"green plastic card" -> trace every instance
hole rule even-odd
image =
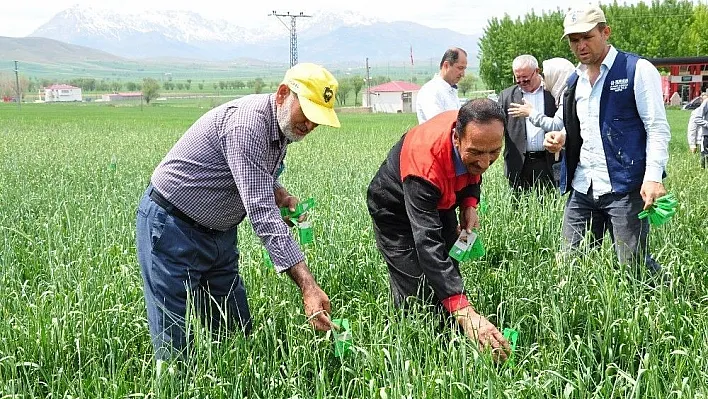
[[[292,213],[288,208],[284,207],[280,208],[281,216],[284,217],[289,217],[292,219],[297,218],[311,209],[315,207],[315,202],[314,198],[309,198],[305,200],[300,202],[296,206],[294,211]]]
[[[670,193],[657,199],[651,207],[639,213],[638,217],[641,219],[648,218],[650,224],[655,225],[662,225],[671,219],[676,212],[676,208],[678,205],[678,201],[672,193]]]
[[[461,262],[482,257],[487,253],[478,234],[475,230],[469,234],[463,230],[455,243],[449,252],[449,256],[458,261]]]
[[[455,243],[449,252],[449,256],[458,261],[461,262],[467,259],[469,249],[476,240],[477,235],[474,232],[470,234],[463,230]]]
[[[334,340],[334,353],[335,357],[343,357],[351,352],[352,341],[352,337],[351,333],[350,326],[348,319],[333,319],[332,323],[339,327],[339,331],[332,329]]]
[[[478,205],[477,209],[477,213],[480,215],[487,213],[488,209],[489,206],[487,201],[484,199],[480,199],[479,205]]]
[[[479,237],[479,235],[477,235],[476,239],[468,251],[468,255],[467,259],[475,259],[483,257],[486,253],[486,251],[483,245],[482,241]]]
[[[508,328],[503,329],[503,335],[505,339],[509,342],[511,348],[511,352],[506,362],[507,366],[513,367],[515,364],[514,357],[514,353],[516,348],[519,332],[514,329]]]
[[[262,248],[261,254],[262,256],[263,262],[266,266],[270,268],[274,268],[274,265],[266,248]]]
[[[314,235],[313,230],[309,221],[306,221],[301,223],[297,223],[299,239],[301,244],[311,244],[314,240]]]

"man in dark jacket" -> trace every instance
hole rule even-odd
[[[502,91],[499,98],[499,103],[505,112],[505,144],[504,151],[505,173],[512,188],[525,190],[536,186],[553,187],[557,185],[553,175],[552,168],[555,161],[553,154],[545,150],[543,144],[545,131],[531,123],[528,118],[509,115],[510,104],[531,103],[535,109],[542,110],[546,116],[552,116],[557,112],[556,102],[552,94],[544,88],[542,79],[536,58],[531,55],[520,55],[513,60],[512,67],[516,84]]]
[[[481,348],[489,345],[501,359],[505,359],[510,347],[502,335],[487,319],[474,311],[465,294],[458,263],[447,254],[458,237],[458,227],[469,232],[479,226],[476,209],[480,196],[481,175],[501,154],[503,133],[503,112],[495,102],[485,99],[469,101],[459,111],[446,111],[407,132],[393,148],[370,184],[367,193],[367,203],[373,222],[377,244],[388,266],[390,284],[395,306],[406,307],[408,298],[413,297],[437,306],[438,310],[453,315],[468,337],[478,342]],[[456,211],[460,207],[459,226]]]

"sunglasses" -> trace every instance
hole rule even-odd
[[[536,69],[532,75],[527,78],[523,79],[516,79],[515,77],[515,82],[519,85],[525,85],[529,84],[532,80],[535,74],[539,72]],[[542,74],[541,75],[542,77]]]

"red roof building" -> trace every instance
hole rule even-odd
[[[364,89],[363,104],[366,107],[371,107],[373,112],[396,113],[407,113],[414,112],[417,94],[421,87],[417,84],[404,81],[393,81],[372,87],[368,91]]]
[[[422,87],[416,84],[404,81],[392,81],[387,83],[381,84],[370,88],[371,93],[380,92],[408,92],[417,91]]]

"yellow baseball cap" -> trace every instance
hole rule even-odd
[[[323,67],[312,63],[299,63],[290,68],[286,73],[282,83],[288,86],[290,90],[296,93],[302,110],[304,114],[310,121],[319,125],[325,125],[340,128],[340,123],[334,109],[335,98],[338,87],[338,83],[335,77],[327,70]]]
[[[561,39],[566,38],[569,34],[590,32],[599,23],[606,23],[605,15],[601,8],[597,6],[591,6],[586,8],[570,10],[565,16],[564,23],[564,34]]]

